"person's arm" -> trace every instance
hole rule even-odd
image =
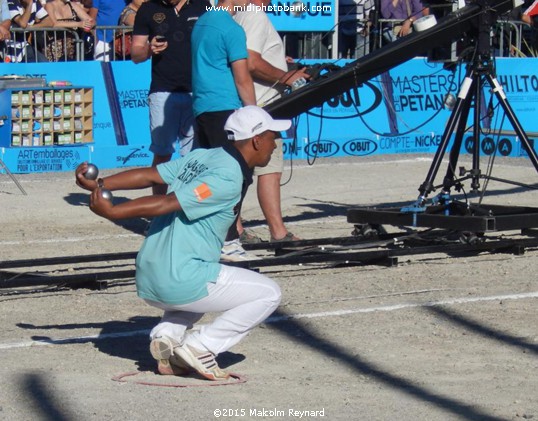
[[[136,13],[137,12],[130,8],[129,8],[125,14],[122,21],[121,20],[120,25],[129,26],[133,26],[135,21]]]
[[[131,54],[131,60],[135,63],[139,63],[143,62],[147,60],[151,57],[151,46],[148,40],[149,37],[145,35],[135,35],[132,37]]]
[[[53,19],[48,15],[45,16],[45,17],[41,19],[33,25],[31,26],[36,27],[52,27],[55,25]]]
[[[56,7],[55,3],[47,3],[42,7],[44,7],[46,11],[52,22],[52,27],[57,26],[57,22],[55,17],[56,15]]]
[[[92,191],[90,205],[91,210],[100,216],[110,219],[119,219],[135,217],[151,217],[166,214],[174,211],[181,210],[181,208],[175,194],[150,196],[144,197],[114,205],[110,201],[103,198],[97,180],[89,180],[84,177],[84,173],[87,171],[88,165],[86,161],[78,166],[75,172],[76,180],[77,185],[86,190]],[[117,174],[100,179],[102,184],[102,188],[112,191],[119,190],[131,190],[147,188],[157,184],[165,184],[156,167],[149,167],[124,171]]]
[[[408,35],[411,31],[412,24],[414,20],[414,18],[410,17],[412,18],[405,19],[402,23],[401,29],[399,33],[399,36],[402,37]]]
[[[82,25],[79,26],[82,27],[88,31],[95,26],[95,19],[90,16],[85,10],[83,6],[78,2],[71,2],[73,9],[77,15],[81,22],[77,22]]]
[[[7,0],[0,0],[0,11],[1,9],[0,18],[0,41],[11,38],[10,37],[11,17]]]
[[[272,65],[264,59],[260,53],[249,49],[248,52],[248,57],[247,61],[249,70],[253,78],[259,80],[270,83],[276,83],[285,84],[289,86],[295,81],[300,78],[308,79],[311,76],[305,72],[305,68],[303,68],[286,72]]]
[[[55,22],[55,21],[52,17],[48,15],[47,9],[41,4],[40,0],[36,0],[36,7],[35,22],[32,27],[53,27]]]
[[[6,19],[0,22],[0,41],[11,38],[10,37],[10,33],[11,21],[10,19]]]
[[[420,0],[409,0],[412,1],[412,8],[413,14],[405,19],[402,23],[402,28],[399,35],[404,36],[408,35],[411,31],[412,27],[414,21],[418,19],[424,15],[426,10],[422,4]]]
[[[135,63],[140,63],[145,61],[152,57],[153,53],[157,55],[162,53],[168,46],[168,41],[160,42],[154,37],[148,42],[149,37],[146,35],[134,35],[132,39],[131,52],[131,60]]]
[[[137,198],[129,201],[113,205],[111,201],[103,198],[101,193],[101,189],[96,189],[91,193],[90,204],[90,210],[100,216],[112,220],[140,217],[150,218],[175,212],[182,209],[174,192],[166,195],[154,195]]]
[[[28,23],[30,19],[32,11],[32,0],[21,0],[21,4],[24,8],[24,11],[22,15],[21,14],[17,15],[12,18],[12,21],[16,23],[19,27],[24,29],[28,27]]]
[[[160,54],[168,47],[168,43],[166,40],[159,43],[154,35],[151,24],[147,20],[147,13],[144,13],[145,9],[144,10],[145,5],[143,4],[135,15],[135,19],[133,27],[133,33],[131,49],[131,60],[135,63],[139,63],[144,62],[152,57],[153,54]]]
[[[235,84],[240,98],[242,102],[243,106],[250,105],[256,105],[256,101],[254,87],[251,75],[250,74],[248,66],[247,59],[240,59],[232,62],[231,67]]]
[[[104,188],[112,191],[117,190],[132,190],[146,188],[158,184],[165,184],[155,167],[149,167],[147,168],[143,168],[124,171],[114,175],[103,178],[105,182]],[[88,170],[88,163],[84,162],[79,165],[75,171],[76,180],[76,184],[83,189],[91,191],[95,190],[98,186],[97,180],[89,180],[84,177],[84,173]]]
[[[92,6],[89,11],[89,16],[95,21],[97,21],[98,8]]]

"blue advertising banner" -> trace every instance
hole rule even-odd
[[[441,141],[445,125],[452,112],[443,105],[447,94],[457,96],[465,71],[464,66],[451,73],[439,63],[430,63],[422,58],[415,58],[360,86],[326,101],[322,107],[315,108],[297,118],[297,138],[285,140],[286,158],[312,159],[316,157],[349,156],[362,156],[373,154],[421,153],[428,154],[435,153]],[[538,132],[538,121],[535,117],[538,104],[538,78],[533,72],[535,59],[497,59],[498,81],[505,86],[505,94],[523,128],[531,138]],[[500,128],[500,135],[483,135],[480,140],[482,153],[489,156],[496,151],[503,156],[526,156],[519,140],[514,136],[513,129],[500,108],[495,98],[491,99],[491,90],[487,86],[484,93],[484,104],[478,108],[483,127]],[[464,139],[464,153],[472,151],[473,141],[471,131]],[[486,105],[493,109],[493,118],[486,115]],[[472,111],[469,120],[469,128],[472,123]],[[343,65],[349,62],[341,60],[338,64]]]
[[[451,112],[443,105],[447,94],[457,95],[466,69],[462,66],[451,72],[438,63],[430,63],[420,57],[405,63],[342,94],[329,99],[324,104],[296,117],[296,136],[284,139],[285,159],[313,159],[317,157],[364,156],[379,154],[416,153],[430,155],[436,152]],[[11,145],[11,122],[10,89],[0,90],[0,157],[13,173],[60,171],[70,171],[80,162],[88,160],[103,168],[119,168],[150,165],[152,156],[148,149],[150,142],[148,100],[148,91],[150,80],[150,63],[135,64],[128,61],[103,65],[97,62],[48,63],[30,64],[18,63],[0,64],[0,75],[14,75],[45,78],[47,82],[68,80],[73,86],[90,87],[93,91],[93,142],[47,146],[25,146]],[[504,93],[521,125],[533,142],[538,135],[538,77],[535,73],[535,59],[496,59],[497,81],[504,87]],[[528,155],[487,85],[483,94],[483,103],[476,107],[480,117],[483,130],[479,140],[481,153],[485,155],[522,156]],[[472,152],[473,144],[472,132],[465,134],[462,153]],[[470,113],[468,127],[472,122],[474,108]],[[343,66],[348,61],[340,60],[336,63]]]
[[[79,144],[70,146],[64,145],[51,147],[23,148],[1,148],[0,156],[9,169],[14,173],[60,171],[71,171],[81,162],[87,160],[93,162],[100,168],[118,168],[131,166],[150,165],[152,155],[146,150],[149,143],[149,118],[147,104],[147,95],[150,77],[150,62],[135,65],[131,62],[116,62],[104,65],[95,61],[87,62],[42,63],[18,63],[0,64],[0,74],[4,76],[13,75],[36,78],[44,78],[47,83],[60,81],[69,83],[73,86],[90,86],[93,90],[93,142]],[[125,127],[126,143],[122,144],[119,138],[118,126]],[[112,113],[114,101],[122,112],[118,116]],[[1,126],[0,136],[9,137],[8,128]],[[1,144],[9,144],[9,139],[2,139]],[[106,71],[104,66],[110,66],[111,71]],[[3,101],[0,107],[8,104]]]

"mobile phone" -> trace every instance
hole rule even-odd
[[[162,35],[156,35],[155,38],[157,42],[166,42],[166,37]]]

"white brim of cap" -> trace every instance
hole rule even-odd
[[[280,132],[288,130],[291,126],[292,123],[291,120],[273,120],[269,126],[269,130],[276,132]]]

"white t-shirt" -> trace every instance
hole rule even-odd
[[[235,13],[234,19],[243,27],[246,34],[247,42],[247,49],[260,53],[262,58],[275,67],[287,72],[288,70],[283,42],[264,11],[246,10]],[[257,105],[262,106],[272,102],[281,96],[281,92],[273,87],[274,83],[265,82],[254,79],[254,83]]]

